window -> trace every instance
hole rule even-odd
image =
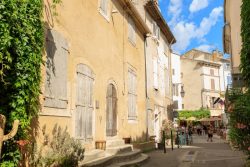
[[[179,86],[177,83],[175,87],[176,89],[176,96],[179,96],[179,88],[178,90]]]
[[[211,79],[211,90],[215,90],[215,83],[214,79]]]
[[[67,63],[69,51],[68,50],[68,43],[64,37],[61,34],[54,30],[48,30],[46,38],[46,51],[47,55],[46,60],[46,71],[45,92],[45,97],[44,106],[46,107],[62,109],[66,109],[67,107]]]
[[[159,75],[158,68],[158,62],[157,58],[154,58],[153,61],[153,85],[156,90],[158,90],[159,86],[159,78],[158,73]]]
[[[136,44],[136,35],[135,28],[135,24],[132,18],[131,17],[130,15],[128,18],[128,38],[130,42],[134,45]]]
[[[104,16],[108,16],[108,0],[100,0],[100,11]]]
[[[181,78],[183,78],[183,72],[181,72]]]
[[[213,76],[214,76],[214,69],[210,69],[210,75]]]
[[[232,84],[232,78],[229,74],[227,77],[227,84]]]
[[[153,34],[159,41],[160,37],[160,30],[156,22],[153,22]]]
[[[182,104],[182,109],[184,109],[184,104]]]
[[[175,96],[176,92],[175,94],[176,87],[175,89],[176,85],[174,83],[173,85],[173,89],[172,87],[173,92],[173,96]]]
[[[131,70],[129,70],[128,73],[128,119],[131,120],[136,120],[137,116],[136,109],[137,111],[136,106],[137,99],[136,86],[136,77],[135,73]]]
[[[175,75],[175,69],[172,69],[172,75]]]
[[[170,94],[170,88],[171,90],[170,85],[170,76],[169,78],[170,74],[169,76],[169,70],[166,68],[165,67],[164,74],[165,78],[164,76],[165,82],[165,96],[171,95]]]
[[[168,57],[169,50],[168,45],[165,41],[163,43],[165,56],[166,54]]]

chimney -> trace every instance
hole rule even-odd
[[[213,50],[212,53],[212,57],[213,61],[217,61],[223,57],[222,53],[220,52],[216,49],[217,50]]]

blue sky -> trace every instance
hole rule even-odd
[[[223,17],[223,0],[159,0],[160,8],[163,15],[171,29],[177,41],[172,47],[175,52],[181,54],[193,48],[196,48],[205,51],[210,52],[215,49],[222,51],[222,39]]]

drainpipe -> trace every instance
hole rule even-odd
[[[147,68],[148,70],[147,65],[147,39],[150,35],[151,34],[146,34],[144,38],[144,51],[145,67],[145,87],[146,103],[146,141],[148,141],[149,134],[148,129],[149,127],[148,122],[149,122],[148,118],[149,120],[148,115],[148,107],[149,103],[148,92],[148,85],[147,78],[148,80],[147,76],[148,78],[147,73]]]

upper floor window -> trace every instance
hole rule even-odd
[[[210,75],[213,76],[214,76],[214,69],[210,69]]]
[[[108,17],[108,1],[110,0],[100,0],[100,12],[105,18]]]
[[[153,22],[153,34],[159,41],[160,37],[160,30],[157,24],[155,23],[157,22]]]
[[[158,66],[158,62],[157,58],[154,58],[153,61],[153,83],[154,89],[158,90],[159,86],[159,75],[158,68],[159,64]]]
[[[215,90],[215,80],[213,79],[211,79],[211,90]]]
[[[175,75],[175,69],[172,69],[172,75]]]
[[[132,18],[131,17],[130,15],[128,18],[128,38],[130,42],[134,45],[136,44],[136,35],[135,28],[135,24]]]

